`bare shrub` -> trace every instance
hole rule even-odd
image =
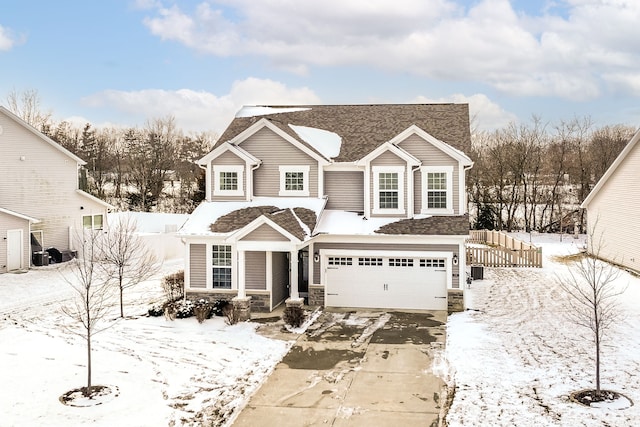
[[[283,319],[286,324],[292,327],[297,328],[303,324],[306,319],[306,315],[304,311],[301,307],[293,306],[289,307],[286,307],[283,314]]]
[[[205,300],[201,299],[196,302],[193,308],[193,311],[199,323],[203,323],[205,320],[210,318],[212,313],[212,304]]]
[[[225,322],[229,325],[233,325],[238,323],[238,319],[232,303],[228,303],[222,307],[222,311],[223,315],[226,319]]]
[[[162,280],[162,286],[165,296],[166,300],[169,302],[173,302],[183,298],[184,296],[184,271],[182,270],[175,273],[165,276]]]

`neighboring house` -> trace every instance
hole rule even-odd
[[[468,105],[437,104],[431,105],[362,105],[279,107],[245,107],[237,114],[209,154],[197,161],[206,171],[206,199],[193,213],[178,234],[185,240],[185,292],[193,298],[251,300],[251,310],[270,311],[287,299],[296,305],[306,296],[310,304],[324,306],[446,310],[452,304],[461,310],[465,268],[465,241],[470,230],[466,209],[465,172],[473,163],[465,153],[471,149]]]
[[[638,239],[640,232],[640,130],[633,137],[582,203],[581,207],[587,210],[587,229],[592,238],[588,245],[589,251],[597,253],[602,258],[640,273],[640,244]]]
[[[0,238],[15,241],[17,232],[7,235],[8,230],[22,230],[22,245],[12,244],[11,259],[15,262],[18,258],[22,260],[20,269],[28,268],[32,253],[52,248],[62,253],[74,250],[73,238],[76,230],[87,228],[99,229],[104,227],[107,210],[110,205],[78,189],[79,169],[85,162],[25,122],[5,108],[0,106],[0,169],[2,176],[0,183],[0,208],[3,212],[0,216]],[[0,266],[10,263],[0,249]],[[22,253],[18,256],[13,251],[19,248]],[[17,220],[22,220],[21,226],[14,225]]]

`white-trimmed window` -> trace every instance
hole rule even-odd
[[[404,199],[404,174],[405,170],[404,166],[373,166],[373,193],[374,199],[373,214],[405,214]]]
[[[309,176],[310,166],[306,165],[298,166],[292,166],[284,165],[279,167],[280,177],[280,187],[279,196],[300,196],[305,197],[309,196]]]
[[[212,280],[214,289],[231,289],[232,285],[232,250],[230,245],[212,245],[212,267],[213,265]]]
[[[422,214],[454,214],[453,203],[453,166],[441,166],[439,167],[421,167],[422,179]]]
[[[240,165],[213,165],[214,183],[214,187],[213,196],[244,196],[243,179],[244,166]]]
[[[99,230],[103,230],[103,217],[102,213],[97,215],[85,215],[81,218],[83,218],[83,228],[88,229]]]

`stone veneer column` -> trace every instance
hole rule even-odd
[[[232,303],[235,317],[238,322],[241,322],[249,320],[251,316],[251,296],[241,298],[243,297],[235,297],[232,299]]]
[[[285,303],[287,307],[297,307],[302,308],[304,304],[304,299],[302,298],[289,298],[287,299],[286,299]]]

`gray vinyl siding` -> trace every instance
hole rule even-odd
[[[244,241],[288,241],[288,239],[277,231],[268,225],[263,224],[245,236],[240,240]]]
[[[245,252],[245,286],[247,290],[266,290],[266,256],[265,252],[251,251]]]
[[[288,287],[289,283],[289,263],[286,252],[272,252],[272,308],[276,306],[286,299],[289,295]]]
[[[424,251],[451,252],[456,254],[460,257],[458,245],[430,244],[413,245],[411,244],[392,244],[370,243],[314,243],[314,251],[318,251],[330,249],[349,250],[368,250],[377,251],[384,256],[391,256],[393,251]],[[324,283],[324,278],[321,272],[321,262],[313,262],[313,272],[314,284],[320,284]],[[456,289],[459,285],[459,264],[452,267],[452,287]]]
[[[325,193],[328,197],[326,209],[353,211],[361,212],[364,211],[364,171],[328,171],[324,173],[324,183]]]
[[[382,166],[403,166],[405,169],[404,174],[404,178],[401,191],[404,193],[404,204],[403,206],[406,212],[408,203],[407,190],[407,181],[408,177],[407,174],[406,161],[405,161],[389,151],[387,151],[371,161],[371,173],[369,178],[370,182],[370,207],[372,211],[375,207],[374,182],[375,178],[375,174],[373,171],[373,167]],[[378,214],[372,214],[372,217],[377,217],[392,216],[397,217],[397,214],[388,215]]]
[[[207,274],[206,267],[207,264],[206,259],[206,244],[190,244],[189,257],[189,276],[190,280],[189,287],[193,289],[198,288],[206,289],[206,278]]]
[[[30,264],[30,256],[31,252],[30,247],[30,242],[29,223],[27,220],[0,212],[0,273],[4,273],[7,272],[7,243],[7,234],[8,230],[15,230],[19,229],[23,231],[22,246],[23,250],[22,257],[22,264],[23,268],[29,268]]]
[[[640,245],[637,240],[640,234],[640,183],[638,171],[640,167],[640,143],[637,143],[602,187],[587,207],[587,214],[588,230],[595,229],[593,238],[595,250],[600,249],[599,256],[610,261],[640,272]],[[603,243],[599,249],[597,243],[601,238]]]
[[[54,247],[60,250],[70,250],[69,235],[82,228],[82,215],[103,214],[106,219],[106,207],[78,193],[78,165],[76,160],[25,128],[0,111],[0,125],[4,129],[0,139],[0,168],[2,175],[0,182],[0,199],[2,207],[40,220],[41,222],[33,225],[32,230],[43,230],[43,244],[45,248]]]
[[[458,162],[454,159],[417,135],[414,134],[398,144],[402,148],[421,161],[423,166],[454,166],[452,186],[453,190],[453,202],[454,214],[459,215],[459,177]],[[413,174],[414,182],[414,213],[420,213],[422,205],[422,177],[419,171]]]
[[[213,159],[209,166],[211,169],[211,180],[210,184],[212,201],[245,200],[246,196],[247,186],[247,180],[246,163],[236,155],[230,151],[226,151],[215,159]],[[216,182],[217,178],[213,172],[213,165],[239,166],[243,166],[244,170],[242,176],[242,187],[245,195],[239,196],[218,196],[214,195],[214,190],[216,187]]]
[[[310,166],[309,175],[309,193],[311,197],[322,197],[318,193],[318,162],[302,151],[267,128],[263,128],[242,142],[241,147],[263,162],[253,173],[254,196],[261,197],[279,197],[280,177],[279,165]]]

